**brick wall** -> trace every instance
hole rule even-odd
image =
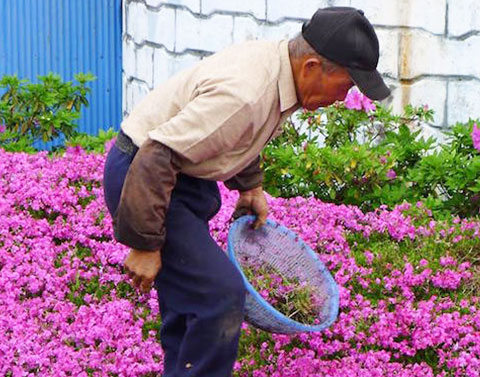
[[[378,69],[392,88],[394,95],[388,100],[398,112],[407,102],[418,105],[427,103],[436,112],[432,132],[439,128],[480,116],[480,0],[238,0],[124,0],[123,72],[124,88],[123,110],[127,113],[151,89],[178,71],[231,44],[252,39],[279,39],[292,37],[300,31],[303,21],[309,18],[318,7],[333,6],[350,6],[362,9],[375,27],[380,41],[381,55]]]

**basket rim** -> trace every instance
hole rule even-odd
[[[238,227],[245,223],[252,222],[256,217],[252,215],[246,215],[238,218],[233,222],[228,232],[227,245],[228,256],[241,275],[248,291],[260,305],[260,306],[271,314],[279,321],[283,324],[298,331],[304,331],[308,332],[321,331],[330,326],[336,319],[338,315],[339,305],[339,292],[338,287],[330,272],[312,249],[293,231],[271,219],[267,219],[265,225],[277,228],[288,235],[295,238],[295,240],[315,263],[325,276],[329,286],[332,290],[332,294],[329,298],[329,305],[334,308],[323,323],[316,325],[309,325],[294,320],[288,317],[276,309],[262,297],[250,283],[246,277],[237,259],[233,245],[233,235]]]

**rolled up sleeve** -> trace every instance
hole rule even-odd
[[[118,208],[113,217],[114,236],[117,241],[128,246],[139,250],[150,251],[160,250],[164,243],[166,235],[164,224],[167,209],[170,202],[171,193],[176,182],[176,176],[179,170],[179,166],[176,155],[167,147],[153,140],[148,140],[141,146],[131,164],[126,177],[122,191]]]
[[[263,181],[263,171],[260,166],[261,162],[260,155],[255,160],[250,163],[247,167],[233,177],[228,180],[224,181],[225,186],[231,190],[246,191],[250,190],[257,187],[261,186]]]

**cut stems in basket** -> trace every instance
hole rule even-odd
[[[271,305],[282,314],[291,319],[301,323],[310,325],[315,323],[318,316],[319,300],[316,294],[314,287],[305,282],[300,282],[298,278],[288,278],[268,264],[260,267],[249,266],[242,268],[247,279],[259,294]]]

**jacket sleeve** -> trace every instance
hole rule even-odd
[[[262,185],[263,177],[263,172],[260,166],[261,159],[259,155],[255,160],[254,160],[243,170],[239,173],[233,177],[225,181],[224,183],[227,188],[231,190],[247,191],[254,188],[258,187]]]
[[[131,164],[126,176],[120,199],[119,205],[113,217],[114,236],[117,241],[128,246],[139,250],[152,251],[160,250],[165,242],[166,233],[164,223],[167,209],[170,202],[171,193],[176,182],[176,176],[180,169],[178,157],[171,149],[156,141],[149,139],[140,147]]]

